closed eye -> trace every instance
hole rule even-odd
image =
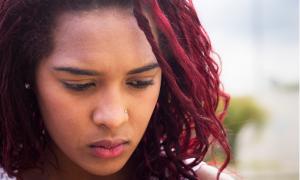
[[[77,91],[83,91],[88,89],[96,85],[95,84],[94,82],[84,83],[74,83],[66,82],[62,82],[65,87],[72,90]]]
[[[150,80],[135,80],[127,82],[126,84],[133,87],[133,88],[140,89],[147,88],[149,86],[154,84],[152,79]]]
[[[70,89],[76,91],[84,91],[96,86],[97,85],[93,82],[83,83],[78,83],[68,82],[62,81],[63,85],[68,89]],[[154,83],[153,79],[149,80],[134,80],[126,82],[126,84],[134,88],[139,89],[144,89],[151,85],[155,84]]]

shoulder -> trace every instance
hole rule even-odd
[[[212,166],[207,165],[205,162],[201,162],[199,165],[194,168],[195,171],[199,179],[212,180],[216,180],[218,172],[218,169]],[[232,177],[225,173],[221,173],[220,178],[220,180],[234,180],[233,177]]]

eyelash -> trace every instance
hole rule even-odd
[[[95,86],[95,83],[83,83],[85,84],[71,83],[63,82],[64,86],[69,89],[71,89],[77,91],[83,91],[93,86]]]
[[[71,83],[63,82],[64,86],[69,89],[77,91],[82,91],[86,90],[91,87],[96,85],[94,84],[96,83],[83,83],[85,84]],[[143,80],[145,81],[140,80],[136,80],[134,81],[128,82],[125,84],[132,86],[133,88],[140,89],[144,89],[151,85],[153,85],[153,80]]]
[[[136,80],[131,82],[125,83],[128,85],[133,86],[133,88],[140,89],[146,88],[151,85],[153,85],[153,80]]]

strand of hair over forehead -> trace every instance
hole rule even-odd
[[[226,159],[220,169],[219,173],[226,167],[230,159],[230,149],[227,142],[225,132],[220,122],[224,116],[228,105],[229,97],[220,89],[219,70],[217,65],[211,57],[212,49],[208,38],[198,19],[195,11],[192,2],[188,0],[161,0],[141,1],[145,4],[150,7],[151,13],[158,29],[165,37],[168,45],[172,52],[173,58],[169,60],[166,56],[160,49],[153,35],[148,21],[143,12],[140,1],[134,0],[134,13],[140,28],[144,31],[153,51],[159,62],[163,72],[163,77],[165,78],[171,94],[173,93],[177,99],[172,99],[174,103],[169,103],[161,101],[159,105],[170,107],[168,112],[163,113],[171,118],[162,119],[159,123],[165,123],[164,127],[167,132],[168,136],[174,136],[176,142],[179,132],[181,145],[179,152],[171,150],[174,148],[172,143],[166,144],[164,150],[168,157],[177,163],[172,165],[165,163],[171,173],[177,167],[182,175],[192,179],[196,177],[191,168],[191,167],[202,161],[210,143],[207,139],[212,136],[216,139],[223,149],[226,155]],[[183,158],[188,157],[196,157],[195,161],[188,166],[177,159],[180,154]],[[216,111],[220,97],[224,100],[224,110],[217,116]],[[148,165],[151,170],[159,176],[158,171],[151,162],[148,153]],[[182,79],[178,78],[178,72],[172,68],[170,64],[177,64]],[[168,119],[176,120],[177,127],[173,127],[171,121],[165,122]],[[155,136],[160,136],[160,130],[156,129]],[[192,129],[194,128],[196,136],[192,136]],[[174,174],[172,177],[176,178],[179,174]],[[185,82],[180,82],[183,78]],[[181,112],[176,111],[176,109],[181,110]],[[180,132],[180,128],[185,129]],[[158,147],[160,142],[156,142]],[[158,153],[153,150],[153,154]]]

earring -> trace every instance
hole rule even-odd
[[[30,89],[31,87],[29,83],[25,82],[24,87],[25,85],[25,89]]]
[[[124,109],[124,113],[127,114],[128,114],[128,111],[125,107]]]

